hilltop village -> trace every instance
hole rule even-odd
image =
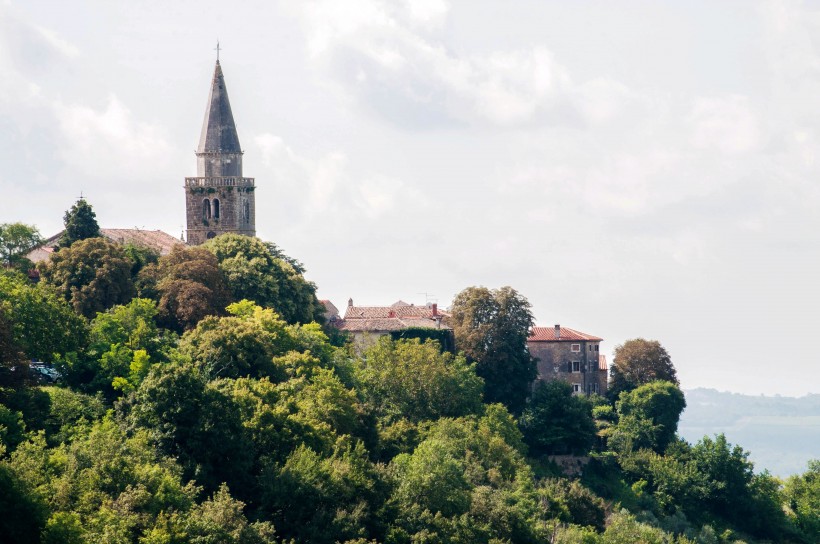
[[[301,261],[256,236],[256,181],[244,176],[241,150],[221,65],[217,59],[196,158],[198,175],[184,179],[187,228],[182,239],[155,230],[100,228],[91,205],[81,197],[64,216],[65,230],[43,240],[35,227],[19,223],[0,224],[0,512],[0,542],[180,544],[184,543],[429,544],[811,543],[820,541],[820,461],[810,462],[806,472],[783,481],[755,469],[744,450],[720,435],[689,443],[676,433],[686,403],[671,357],[658,340],[635,338],[616,347],[610,366],[600,351],[602,338],[561,325],[536,327],[527,299],[511,287],[465,287],[446,309],[435,303],[368,306],[349,300],[343,313],[331,301],[319,300]]]

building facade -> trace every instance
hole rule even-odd
[[[605,394],[607,387],[607,370],[606,358],[599,353],[601,338],[561,326],[556,324],[554,328],[544,327],[534,327],[528,339],[527,344],[530,354],[537,359],[538,380],[543,381],[563,380],[571,384],[576,394]]]
[[[236,233],[255,237],[255,179],[243,176],[242,160],[243,156],[227,93],[224,77],[219,60],[217,60],[213,77],[200,139],[196,153],[197,161],[197,176],[185,178],[187,236],[186,240],[189,245],[197,245],[223,233]]]
[[[436,303],[419,306],[398,301],[390,306],[355,306],[350,298],[343,318],[334,320],[329,323],[351,335],[355,349],[361,351],[374,344],[383,336],[402,338],[404,332],[428,330],[439,331],[435,334],[444,348],[450,350],[455,349],[452,328],[449,324],[450,314],[439,309]]]

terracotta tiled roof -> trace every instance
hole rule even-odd
[[[100,231],[103,236],[113,242],[122,244],[129,243],[139,246],[148,247],[157,251],[162,255],[168,255],[174,246],[183,244],[182,240],[160,230],[122,229],[101,228]]]
[[[598,369],[601,371],[607,371],[608,367],[606,357],[605,355],[601,354],[600,356],[599,354],[598,365]]]
[[[549,342],[564,341],[602,341],[604,339],[565,327],[560,327],[560,335],[556,339],[555,327],[533,327],[530,335],[527,341],[545,341]]]
[[[431,318],[433,315],[433,306],[426,306],[402,305],[397,304],[391,306],[383,307],[348,306],[344,315],[345,320],[350,319],[362,319],[385,318],[395,317],[398,318]],[[438,316],[449,317],[450,314],[437,308],[436,311]]]
[[[336,326],[341,330],[352,332],[386,332],[402,330],[413,327],[440,329],[450,329],[444,323],[440,323],[436,320],[431,318],[422,318],[406,317],[402,318],[394,317],[377,317],[369,318],[345,319],[337,322]]]
[[[103,237],[113,242],[122,244],[131,243],[137,246],[147,247],[156,251],[163,255],[168,255],[174,246],[184,244],[181,240],[160,230],[101,228],[100,231]],[[41,246],[32,250],[27,256],[33,263],[49,259],[60,239],[65,231],[63,230],[47,239]]]

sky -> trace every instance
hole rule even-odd
[[[706,387],[749,394],[801,395],[820,392],[820,369],[815,352],[820,322],[820,2],[764,1],[487,1],[479,0],[125,1],[0,0],[0,221],[34,224],[46,237],[62,229],[62,215],[81,193],[94,208],[101,227],[160,229],[179,236],[184,220],[184,177],[196,175],[195,154],[219,40],[221,61],[242,147],[245,176],[256,177],[257,234],[303,262],[320,295],[343,309],[349,297],[358,305],[437,301],[444,308],[466,286],[513,287],[529,300],[538,325],[562,325],[602,337],[605,354],[630,338],[658,339],[669,351],[684,388]]]

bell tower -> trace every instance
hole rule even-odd
[[[243,156],[229,101],[221,65],[217,58],[199,143],[196,153],[197,161],[197,177],[185,177],[187,233],[186,240],[189,245],[197,245],[223,233],[236,233],[255,237],[255,179],[243,177],[242,160]]]

